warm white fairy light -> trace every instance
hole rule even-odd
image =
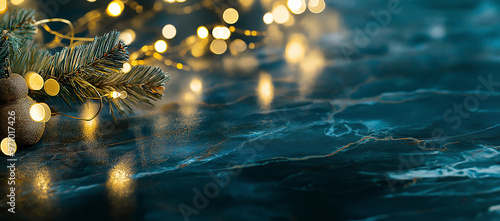
[[[50,120],[51,116],[51,111],[48,105],[44,103],[35,103],[37,104],[33,104],[30,108],[30,115],[33,121],[38,122],[46,122]]]
[[[308,6],[309,10],[313,13],[320,13],[325,9],[326,5],[327,4],[323,1],[325,0],[309,0]]]
[[[270,12],[266,13],[263,17],[263,20],[265,24],[271,24],[274,20],[273,14]]]
[[[231,32],[228,27],[222,26],[217,26],[213,28],[212,35],[217,39],[222,39],[227,40],[231,36]]]
[[[199,28],[198,26],[197,33],[198,37],[204,39],[208,37],[209,33],[208,29],[206,27],[202,26],[200,26]]]
[[[283,24],[289,20],[290,16],[290,14],[286,6],[282,5],[279,5],[273,9],[272,12],[274,19],[275,22],[279,24]]]
[[[168,24],[164,26],[162,30],[162,34],[165,38],[170,39],[171,39],[175,37],[177,32],[175,26],[172,25],[172,24]]]
[[[124,8],[124,6],[123,2],[119,1],[114,1],[110,2],[106,10],[107,14],[110,16],[115,17],[119,16],[122,12]]]
[[[0,144],[2,153],[3,153],[8,156],[12,156],[17,150],[17,144],[16,144],[14,139],[7,137],[2,140]]]
[[[226,23],[231,24],[233,24],[237,22],[239,18],[239,15],[237,10],[233,8],[227,8],[223,13],[223,19]]]
[[[40,90],[42,89],[44,85],[44,81],[42,77],[37,73],[33,72],[30,72],[25,75],[25,78],[28,88],[32,90]]]
[[[47,79],[49,80],[45,81],[44,88],[44,90],[48,95],[53,96],[57,96],[59,94],[60,90],[60,86],[57,80],[53,79]]]
[[[168,46],[166,42],[163,40],[159,40],[155,43],[154,47],[155,49],[158,53],[162,53],[166,51]]]
[[[288,0],[287,3],[287,5],[291,12],[295,14],[300,14],[304,12],[306,10],[307,6],[306,1],[304,0]]]
[[[124,73],[128,73],[131,69],[131,67],[130,63],[127,62],[123,64],[123,66],[122,70]]]
[[[120,33],[119,38],[121,40],[127,45],[129,45],[135,40],[136,34],[133,30],[129,29],[126,29],[126,30]]]
[[[227,49],[227,43],[223,40],[219,39],[215,39],[214,42],[213,40],[210,46],[210,50],[215,54],[217,54],[219,55],[224,53]]]

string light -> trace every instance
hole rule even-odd
[[[48,95],[53,96],[57,96],[59,94],[60,90],[60,86],[57,80],[53,79],[47,79],[49,80],[45,81],[44,88],[44,90]]]
[[[120,94],[119,98],[122,99],[122,100],[127,98],[128,97],[128,93],[125,91],[121,91]]]
[[[174,38],[177,32],[175,26],[172,25],[172,24],[168,24],[164,26],[162,30],[162,33],[165,38],[170,39]]]
[[[231,32],[228,27],[222,26],[217,26],[213,28],[212,35],[217,39],[222,39],[227,40],[231,36]]]
[[[210,46],[210,50],[215,54],[219,55],[224,53],[227,49],[227,43],[223,40],[219,39],[215,39],[211,44]]]
[[[11,3],[14,5],[19,5],[23,3],[25,1],[23,0],[11,0]]]
[[[223,13],[223,19],[226,23],[231,24],[233,24],[237,22],[239,18],[239,15],[237,11],[233,8],[227,8]]]
[[[1,150],[5,155],[9,156],[13,156],[17,150],[17,144],[16,144],[14,139],[7,137],[2,140],[0,146],[1,146]]]
[[[129,29],[126,29],[126,30],[120,33],[119,38],[121,40],[127,45],[129,45],[135,40],[136,34],[133,30]]]
[[[323,1],[325,0],[309,0],[308,6],[309,10],[313,13],[320,13],[325,9],[326,5],[327,4]]]
[[[196,93],[200,93],[202,89],[202,84],[201,80],[197,78],[193,78],[190,84],[190,87],[192,91]]]
[[[307,5],[305,1],[306,0],[288,0],[287,5],[291,12],[295,14],[301,14],[306,11]]]
[[[231,54],[236,55],[239,53],[243,52],[247,49],[247,45],[244,41],[240,39],[237,39],[232,42],[231,43],[229,48],[231,53]]]
[[[33,121],[38,122],[46,122],[50,120],[51,116],[51,111],[48,105],[44,103],[35,103],[37,104],[33,104],[30,108],[30,115]]]
[[[128,73],[131,69],[131,67],[130,63],[127,62],[123,64],[123,66],[122,70],[124,73]]]
[[[8,7],[7,6],[7,1],[5,0],[0,0],[0,13],[4,13],[6,12]]]
[[[28,88],[32,90],[40,90],[42,89],[44,85],[44,81],[42,77],[37,73],[33,72],[30,72],[25,75],[25,78]]]
[[[162,53],[166,51],[168,46],[167,47],[167,43],[163,40],[159,40],[155,43],[154,47],[157,52]]]
[[[286,6],[282,5],[279,5],[272,10],[272,14],[274,18],[274,21],[279,24],[283,24],[289,20],[290,16],[290,15]]]
[[[263,16],[263,20],[265,24],[271,24],[274,20],[273,14],[269,12],[267,13]]]
[[[123,2],[119,1],[111,1],[108,6],[106,11],[109,16],[115,17],[119,16],[122,12],[124,8],[124,6]]]
[[[206,27],[202,26],[200,26],[199,28],[198,26],[197,33],[198,37],[202,39],[204,39],[208,37],[209,33],[208,29]]]

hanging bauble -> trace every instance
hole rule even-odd
[[[0,78],[0,139],[3,139],[7,137],[13,138],[18,147],[25,147],[33,145],[39,141],[44,131],[46,121],[37,122],[32,119],[32,106],[36,104],[34,100],[28,96],[28,87],[26,81],[21,75],[15,74],[11,74],[10,77],[4,78]]]

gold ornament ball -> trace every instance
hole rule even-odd
[[[21,76],[17,74],[11,74],[11,76],[7,78],[0,78],[0,140],[9,136],[9,127],[14,128],[15,141],[18,147],[26,147],[31,146],[38,142],[43,134],[45,126],[45,122],[36,122],[31,118],[30,111],[31,106],[35,104],[36,102],[28,96],[28,88],[25,79]]]

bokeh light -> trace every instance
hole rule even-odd
[[[274,18],[274,21],[279,24],[283,24],[289,20],[290,16],[290,14],[286,6],[282,5],[279,5],[272,10],[272,14]]]
[[[198,26],[197,33],[198,37],[204,39],[208,37],[209,33],[208,29],[206,27],[202,26],[200,26],[199,28]]]
[[[127,45],[129,45],[135,40],[136,34],[133,30],[129,29],[126,30],[120,33],[119,38],[121,40]]]
[[[263,17],[263,20],[265,24],[271,24],[274,20],[273,14],[270,12],[266,13]]]
[[[7,6],[7,1],[5,0],[0,0],[0,13],[4,13],[6,12],[8,7]]]
[[[19,5],[23,3],[25,1],[23,0],[11,0],[11,3],[14,5]]]
[[[224,11],[223,16],[224,21],[229,24],[233,24],[237,22],[239,17],[238,11],[233,8],[229,8]]]
[[[301,34],[295,34],[291,36],[289,41],[285,49],[285,59],[290,63],[297,63],[301,61],[304,58],[305,54],[306,47],[305,43],[306,41],[305,37]]]
[[[124,6],[123,2],[119,1],[114,1],[110,2],[106,10],[107,14],[110,16],[115,17],[119,16],[122,12],[124,8]]]
[[[219,39],[215,39],[214,42],[213,40],[210,46],[210,50],[215,54],[217,54],[219,55],[224,53],[227,49],[227,43],[223,40]]]
[[[177,32],[175,26],[172,25],[172,24],[168,24],[163,27],[162,32],[163,36],[167,39],[171,39],[175,37]]]
[[[162,53],[166,51],[168,46],[167,47],[167,43],[163,40],[159,40],[155,43],[154,48],[157,52]]]
[[[288,0],[287,3],[287,5],[291,12],[295,14],[301,14],[306,11],[307,5],[305,0]]]
[[[231,33],[229,29],[230,28],[228,28],[224,26],[216,26],[212,31],[212,35],[217,39],[225,39],[223,40],[229,39],[230,35],[231,37]]]
[[[327,4],[323,1],[325,0],[309,0],[308,5],[309,10],[313,13],[320,13],[325,9],[326,5]]]

